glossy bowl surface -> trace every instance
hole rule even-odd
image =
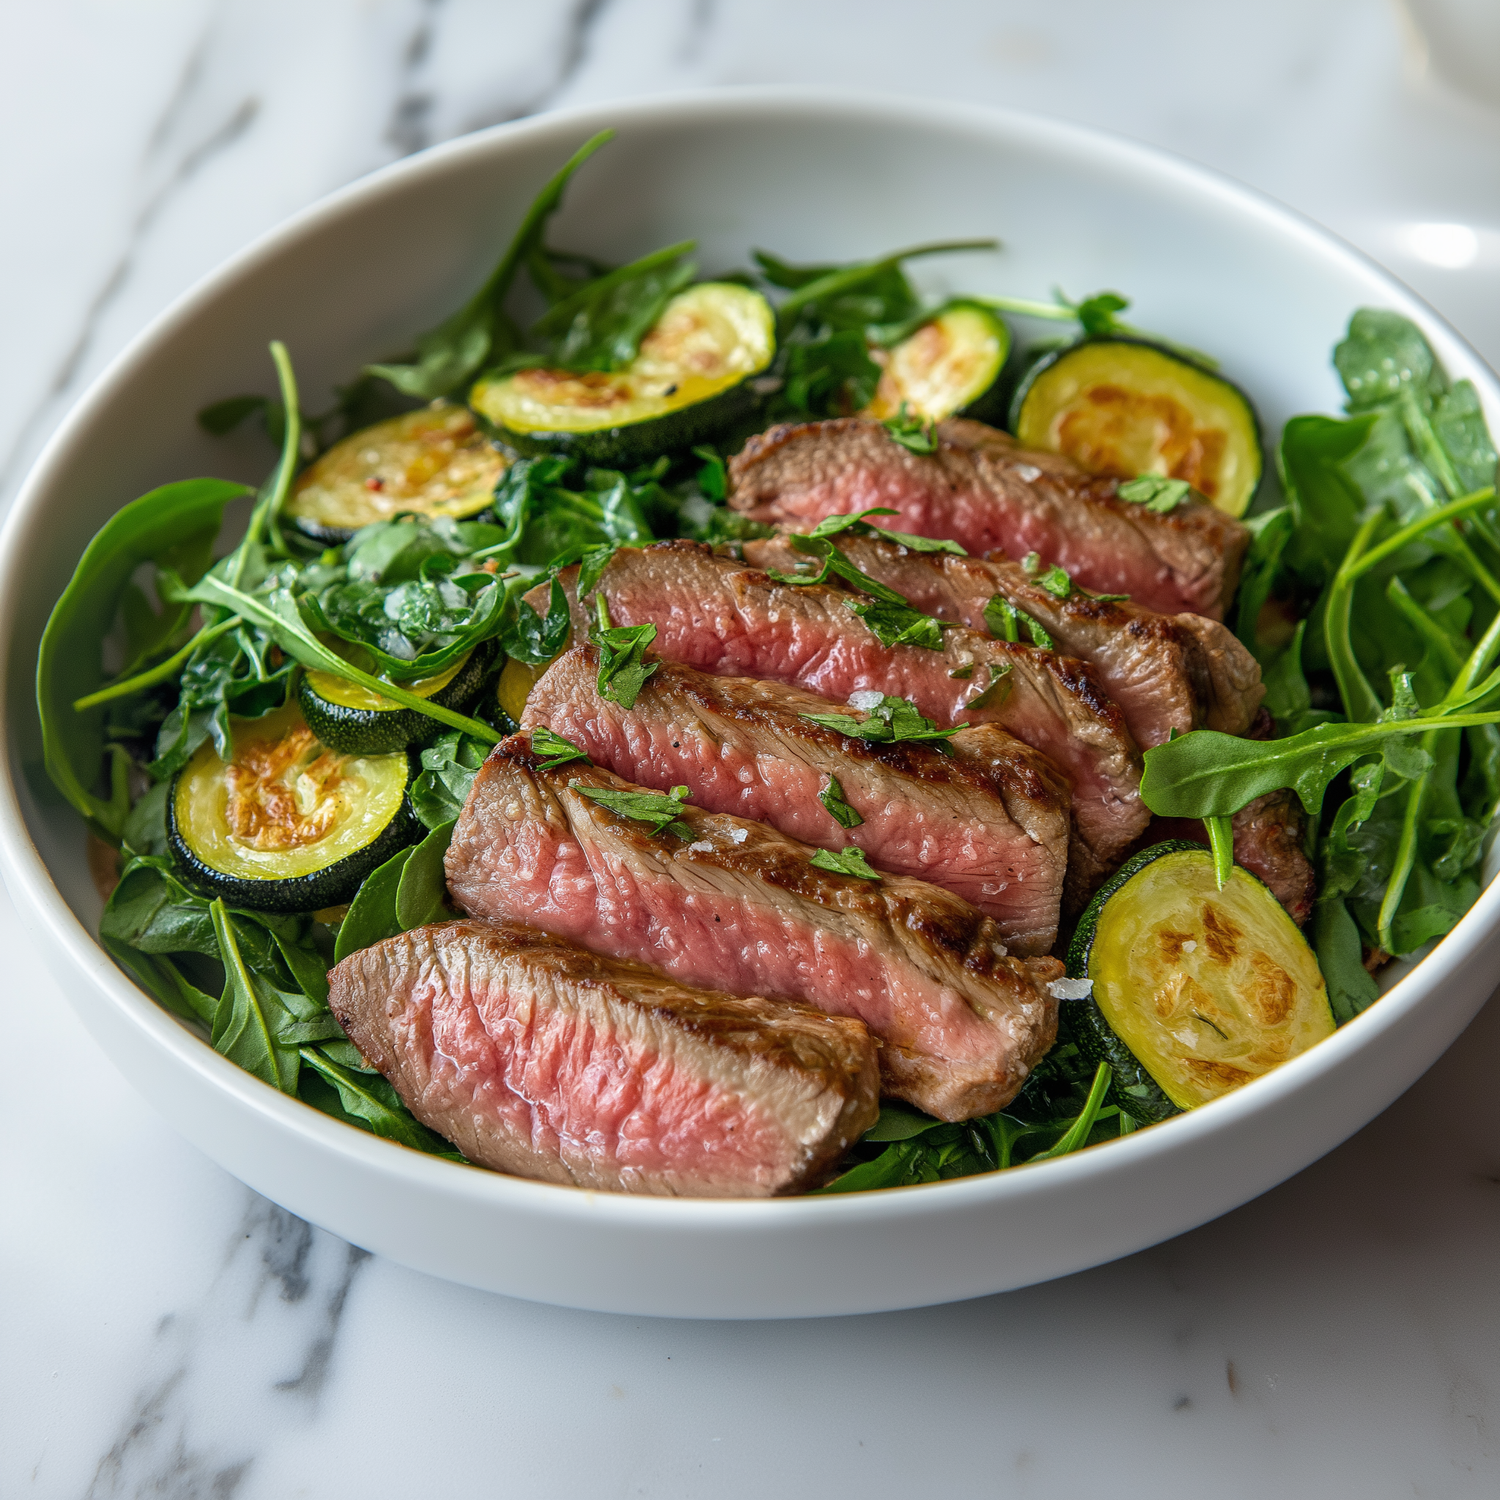
[[[825,1315],[916,1306],[1021,1287],[1130,1253],[1221,1215],[1310,1164],[1385,1108],[1439,1056],[1491,993],[1500,956],[1500,892],[1491,886],[1450,936],[1371,1010],[1301,1058],[1214,1105],[1084,1154],[988,1177],[853,1197],[765,1202],[685,1202],[580,1192],[464,1169],[389,1145],[287,1099],[220,1057],[124,979],[92,937],[100,904],[88,877],[81,826],[42,774],[32,677],[40,628],[90,534],[120,505],[158,483],[205,472],[259,480],[266,453],[205,438],[192,416],[208,400],[270,385],[266,341],[288,341],[311,405],[363,363],[401,347],[467,296],[539,186],[586,136],[613,124],[620,138],[575,179],[552,242],[620,261],[675,239],[698,237],[705,271],[742,265],[753,245],[799,260],[844,260],[928,239],[997,235],[1003,252],[916,263],[922,284],[1034,297],[1120,287],[1133,298],[1132,318],[1170,338],[1214,350],[1275,432],[1294,411],[1339,409],[1329,354],[1356,305],[1388,305],[1418,321],[1453,376],[1475,380],[1492,426],[1500,431],[1500,387],[1477,355],[1416,297],[1338,240],[1252,192],[1174,158],[1078,127],[996,111],[865,97],[758,89],[613,105],[497,127],[374,174],[296,217],[201,283],[146,331],[92,387],[40,459],[0,535],[0,621],[8,778],[0,789],[0,861],[16,905],[78,1011],[107,1054],[178,1130],[255,1190],[353,1242],[442,1277],[527,1298],[620,1313],[728,1317]]]

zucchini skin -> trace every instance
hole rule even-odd
[[[1092,1063],[1107,1063],[1113,1072],[1108,1101],[1142,1124],[1152,1124],[1184,1112],[1169,1098],[1109,1024],[1093,998],[1067,1003],[1064,1013],[1069,1036]],[[1133,856],[1098,890],[1080,918],[1067,952],[1066,971],[1070,978],[1087,978],[1090,952],[1105,905],[1133,876],[1160,857],[1179,852],[1201,852],[1203,846],[1177,839],[1153,845]]]
[[[413,709],[364,710],[333,703],[318,694],[305,671],[298,674],[297,701],[308,726],[321,743],[343,754],[372,755],[388,754],[433,738],[445,728],[440,722]],[[464,713],[477,696],[499,648],[492,638],[478,644],[456,676],[429,700],[438,706]]]
[[[428,832],[411,807],[410,791],[421,770],[420,755],[409,751],[406,793],[395,816],[371,843],[331,865],[305,875],[282,880],[251,879],[229,875],[206,864],[192,852],[179,826],[177,814],[177,788],[186,766],[173,778],[167,798],[169,849],[187,885],[209,899],[222,898],[229,906],[285,914],[315,911],[349,902],[372,871]]]
[[[1176,350],[1149,339],[1110,334],[1083,337],[1059,349],[1048,351],[1026,362],[1011,396],[1007,428],[1025,446],[1046,448],[1035,436],[1024,432],[1027,403],[1044,377],[1079,351],[1115,347],[1125,350],[1145,350],[1223,388],[1242,411],[1248,425],[1246,446],[1256,462],[1254,479],[1242,499],[1234,505],[1214,503],[1231,515],[1241,516],[1252,506],[1264,480],[1265,472],[1263,435],[1258,413],[1246,393],[1222,375]]]
[[[698,403],[643,421],[591,431],[520,431],[496,424],[475,407],[475,417],[482,429],[522,457],[557,455],[578,459],[597,468],[631,469],[655,459],[659,455],[710,443],[740,423],[753,419],[761,402],[750,377],[740,384]]]

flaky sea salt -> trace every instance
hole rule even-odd
[[[1030,464],[1021,464],[1016,467],[1015,472],[1019,478],[1028,483],[1033,482],[1041,476],[1042,470]]]
[[[1082,1000],[1092,998],[1093,981],[1089,979],[1060,978],[1049,982],[1047,986],[1048,994],[1053,998],[1060,1001]]]
[[[714,845],[707,841],[699,841],[691,844],[688,847],[689,852],[702,853],[713,852]]]
[[[729,831],[729,836],[732,842],[737,845],[745,842],[748,837],[748,829],[741,827],[737,827]]]
[[[880,706],[884,698],[884,694],[877,690],[866,689],[853,692],[848,699],[848,705],[860,711],[868,712]]]

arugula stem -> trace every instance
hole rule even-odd
[[[1366,678],[1353,651],[1351,629],[1353,586],[1360,574],[1361,563],[1369,556],[1365,551],[1373,534],[1385,518],[1383,510],[1377,509],[1368,516],[1357,531],[1328,590],[1324,622],[1325,646],[1348,720],[1358,722],[1370,722],[1379,718],[1383,705]]]
[[[302,430],[297,383],[287,349],[278,339],[270,343],[271,356],[276,367],[285,414],[285,429],[281,455],[268,486],[252,511],[245,535],[236,550],[229,579],[230,587],[240,588],[252,546],[259,543],[262,531],[269,523],[274,544],[282,554],[286,551],[279,529],[279,516],[296,473]]]
[[[1222,891],[1231,876],[1234,865],[1232,818],[1225,816],[1217,816],[1203,820],[1207,831],[1214,860],[1217,889]]]
[[[1385,559],[1435,526],[1468,514],[1495,500],[1494,486],[1487,486],[1426,513],[1403,527],[1367,552],[1351,548],[1339,570],[1339,576],[1347,576],[1352,583]],[[1368,519],[1360,534],[1365,533],[1370,524]],[[1373,519],[1379,520],[1383,512],[1377,511]]]
[[[1085,1142],[1102,1107],[1104,1099],[1112,1079],[1112,1071],[1107,1063],[1099,1063],[1085,1106],[1069,1129],[1054,1146],[1029,1160],[1036,1161],[1053,1159],[1072,1152]]]
[[[203,626],[179,651],[156,666],[130,678],[107,685],[93,693],[75,700],[72,706],[75,711],[81,712],[104,702],[130,695],[149,687],[174,675],[197,649],[243,623],[240,616],[233,615],[215,624]]]
[[[783,324],[804,306],[847,290],[891,267],[909,259],[935,254],[998,248],[998,240],[987,238],[930,243],[895,252],[878,260],[829,272],[791,293],[778,307],[777,316]]]
[[[1455,676],[1463,666],[1464,660],[1448,636],[1412,596],[1398,575],[1394,575],[1387,587],[1386,596],[1388,600],[1412,629],[1439,658],[1448,674]]]

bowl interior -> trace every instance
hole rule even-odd
[[[89,947],[100,904],[88,875],[81,827],[44,775],[31,682],[40,630],[89,536],[113,510],[157,483],[207,472],[259,483],[272,457],[256,437],[212,440],[193,421],[203,404],[238,392],[275,389],[265,344],[274,337],[289,344],[309,408],[316,409],[366,361],[390,355],[460,302],[489,268],[536,189],[586,136],[613,123],[620,136],[579,173],[553,226],[552,243],[620,261],[676,239],[697,238],[699,264],[709,273],[746,265],[751,247],[767,247],[792,260],[846,260],[933,239],[996,236],[1001,250],[914,262],[915,278],[931,293],[962,289],[1035,298],[1117,289],[1132,299],[1131,321],[1219,356],[1225,374],[1249,391],[1272,439],[1291,413],[1338,410],[1340,395],[1328,354],[1359,304],[1393,305],[1419,321],[1452,375],[1476,380],[1492,426],[1500,430],[1500,389],[1482,363],[1432,312],[1358,255],[1278,207],[1166,156],[1059,124],[967,108],[755,92],[594,109],[490,131],[377,174],[303,214],[192,291],[107,371],[48,447],[7,523],[3,558],[4,715],[13,798],[46,876],[11,854],[6,879],[28,883],[48,902],[47,877],[77,921],[66,942]]]

